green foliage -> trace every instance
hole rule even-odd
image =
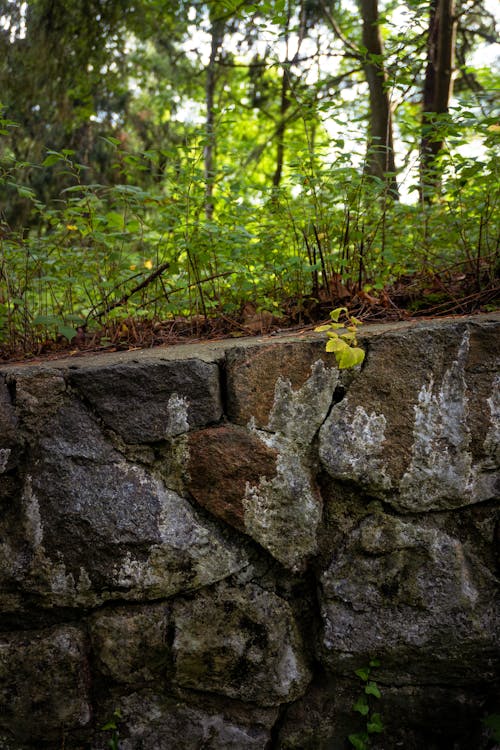
[[[325,332],[327,336],[326,351],[334,353],[339,369],[349,369],[361,364],[364,360],[365,354],[364,350],[357,346],[357,327],[363,323],[353,316],[349,314],[346,306],[334,309],[330,314],[332,322],[318,327],[314,330],[318,332]],[[338,333],[339,329],[347,329],[345,333]],[[339,319],[342,314],[344,322],[339,323]]]
[[[490,714],[482,720],[482,724],[489,730],[492,738],[496,742],[500,742],[500,714]]]
[[[119,725],[122,715],[119,709],[116,709],[113,713],[112,718],[108,721],[101,727],[101,731],[107,732],[111,732],[111,736],[108,742],[108,747],[112,750],[119,750]]]
[[[384,732],[384,726],[380,713],[371,710],[371,702],[373,699],[377,700],[381,698],[381,692],[376,682],[371,677],[373,669],[380,666],[380,662],[374,659],[369,662],[369,666],[356,670],[355,673],[362,683],[362,691],[353,706],[353,710],[361,715],[365,722],[365,730],[355,733],[349,735],[348,739],[351,745],[357,750],[368,750],[371,746],[371,735],[376,734],[380,734]]]
[[[347,4],[337,3],[333,28],[324,15],[324,3],[296,4],[274,0],[252,4],[221,0],[189,6],[175,2],[100,3],[75,0],[66,4],[32,0],[27,3],[4,3],[0,31],[0,79],[5,115],[0,121],[0,345],[32,351],[47,337],[70,339],[84,326],[87,330],[119,319],[235,315],[247,301],[278,316],[292,310],[299,321],[310,304],[334,307],[355,294],[377,295],[400,278],[419,274],[446,278],[452,271],[468,277],[477,293],[494,285],[499,268],[498,126],[493,107],[499,74],[493,66],[473,66],[474,29],[484,37],[490,21],[475,6],[468,35],[459,35],[460,65],[455,86],[460,96],[446,115],[435,117],[431,124],[444,145],[438,159],[442,182],[429,201],[410,202],[421,194],[417,168],[397,175],[406,198],[396,201],[385,178],[367,175],[366,136],[369,100],[364,77],[359,14]],[[408,166],[417,160],[422,128],[420,87],[426,64],[426,44],[420,23],[430,9],[414,1],[405,10],[405,23],[394,22],[392,3],[384,6],[379,20],[386,51],[384,60],[398,134],[397,157]],[[361,363],[349,332],[329,336],[328,345],[345,367]],[[222,41],[214,51],[211,72],[207,64],[211,24],[216,20],[222,28]],[[213,124],[207,126],[207,81],[213,73]],[[207,212],[207,187],[213,188],[213,213]],[[207,172],[207,147],[213,147],[214,161]]]

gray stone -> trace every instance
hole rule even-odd
[[[497,625],[500,615],[494,577],[476,558],[467,554],[459,540],[430,525],[404,521],[381,514],[375,514],[364,519],[336,553],[321,578],[322,592],[321,596],[324,631],[322,650],[324,662],[334,671],[351,671],[366,664],[375,656],[380,660],[382,678],[395,684],[413,684],[417,682],[462,684],[491,680],[500,661],[500,652]]]
[[[142,684],[160,679],[168,659],[167,633],[168,621],[168,607],[164,604],[139,605],[133,608],[121,607],[99,611],[89,618],[89,632],[97,669],[105,676],[119,683],[134,684]]]
[[[345,750],[348,734],[362,730],[364,719],[352,708],[364,685],[354,671],[379,658],[374,678],[382,691],[381,701],[371,700],[388,730],[372,740],[373,750],[490,749],[493,744],[480,720],[486,713],[498,713],[499,634],[498,574],[500,538],[496,481],[500,454],[498,364],[500,315],[365,328],[360,338],[368,353],[362,368],[340,374],[320,339],[304,340],[304,335],[244,342],[185,347],[3,368],[0,384],[0,750],[105,750],[111,740],[123,750],[215,749]],[[227,414],[222,416],[217,364],[226,352]],[[114,716],[118,729],[100,730]]]
[[[119,364],[100,368],[78,369],[69,373],[69,382],[92,406],[107,426],[119,434],[126,443],[144,443],[158,441],[219,421],[222,415],[218,365],[195,359],[190,360],[155,362],[144,364]]]
[[[224,582],[174,603],[172,613],[175,632],[173,647],[176,683],[182,687],[212,692],[263,706],[276,705],[294,700],[304,692],[310,679],[310,673],[304,658],[303,647],[292,612],[286,601],[252,583],[237,588]]]
[[[20,441],[20,437],[17,428],[17,419],[7,386],[4,379],[0,376],[0,475],[1,475],[13,468],[18,462],[21,448]]]
[[[195,750],[202,748],[209,750],[265,750],[270,740],[270,729],[276,718],[276,712],[252,707],[251,715],[228,705],[227,698],[224,704],[210,705],[214,702],[207,699],[199,705],[191,705],[181,700],[158,695],[150,690],[121,697],[117,707],[122,717],[118,720],[118,734],[120,741],[120,750],[141,750],[145,748],[159,750]],[[108,739],[100,736],[94,744],[95,750],[103,750],[108,747]]]
[[[322,514],[322,500],[314,479],[315,461],[311,450],[317,431],[327,416],[339,378],[338,370],[326,367],[319,358],[310,368],[310,375],[300,387],[293,389],[291,381],[279,376],[274,387],[274,399],[265,430],[255,430],[262,442],[277,453],[277,469],[275,477],[263,477],[258,485],[248,485],[243,503],[245,530],[285,566],[294,571],[303,570],[309,560],[317,551],[317,536]]]
[[[380,700],[369,695],[370,714],[379,712],[384,728],[382,734],[371,734],[369,746],[375,750],[440,750],[451,747],[455,750],[487,750],[490,746],[480,720],[485,714],[485,705],[494,693],[494,687],[486,684],[478,687],[475,694],[459,685],[442,686],[425,684],[390,687],[377,681],[381,694]],[[278,750],[344,750],[351,746],[348,740],[349,735],[366,731],[366,719],[352,708],[363,692],[363,683],[353,674],[352,679],[338,678],[324,679],[312,686],[305,696],[288,707],[282,716],[275,746]],[[377,670],[371,676],[378,681]]]
[[[28,469],[23,501],[26,536],[32,550],[30,575],[21,583],[25,591],[38,593],[48,605],[93,605],[111,598],[146,599],[167,596],[224,578],[247,564],[244,551],[225,539],[217,527],[201,518],[188,501],[167,488],[138,465],[128,462],[105,441],[100,431],[80,404],[70,402],[63,405],[47,422],[39,443],[33,446],[33,458]]]
[[[20,421],[19,427],[24,432],[34,434],[44,430],[44,423],[48,416],[57,412],[66,399],[67,386],[62,373],[56,369],[48,368],[40,371],[27,369],[11,373],[7,376],[7,381],[15,396],[15,408]]]
[[[18,743],[48,740],[60,741],[63,732],[81,729],[89,724],[91,717],[89,686],[89,666],[87,660],[85,640],[81,630],[72,626],[60,626],[48,630],[0,634],[0,704],[2,708],[0,715],[0,734],[4,732],[10,737],[14,748]]]
[[[385,499],[395,508],[404,512],[418,512],[459,507],[498,497],[498,463],[499,425],[498,384],[493,373],[498,369],[498,329],[490,329],[491,345],[487,347],[484,335],[478,337],[476,328],[461,324],[454,326],[444,324],[389,333],[371,342],[363,371],[357,375],[344,400],[333,407],[320,432],[319,454],[324,467],[332,478],[358,483],[368,493]],[[478,373],[477,360],[480,356],[484,359]],[[482,414],[482,425],[478,425],[477,412]],[[472,422],[469,417],[472,411],[476,414]]]

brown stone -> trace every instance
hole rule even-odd
[[[327,366],[331,367],[333,363],[332,356],[325,352],[323,340],[305,342],[300,340],[296,342],[277,343],[266,346],[244,347],[229,350],[226,355],[227,403],[227,413],[231,421],[246,425],[253,416],[257,427],[266,427],[274,401],[276,383],[280,377],[290,382],[294,391],[299,388],[310,378],[312,365],[319,360],[323,360]]]
[[[240,530],[245,530],[243,500],[248,485],[257,486],[263,477],[272,478],[276,473],[276,452],[266,446],[254,434],[242,428],[231,425],[217,427],[191,433],[188,439],[189,453],[188,474],[189,472],[188,489],[197,502],[219,518]]]

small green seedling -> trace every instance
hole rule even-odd
[[[108,742],[108,747],[112,750],[119,750],[119,723],[122,718],[122,715],[119,709],[116,709],[113,713],[112,717],[105,725],[101,727],[101,731],[110,732],[111,736]]]
[[[334,352],[339,369],[349,369],[362,363],[365,357],[365,352],[357,344],[357,329],[363,323],[349,314],[346,307],[340,307],[330,312],[330,317],[332,322],[315,328],[315,332],[325,332],[327,336],[326,352]],[[339,333],[339,329],[346,329],[346,333]],[[341,314],[344,320],[339,322]]]
[[[377,684],[371,677],[371,673],[373,668],[380,666],[380,662],[376,659],[372,659],[368,666],[355,671],[356,676],[359,677],[363,684],[363,689],[361,694],[353,706],[353,710],[359,713],[365,719],[366,725],[366,730],[352,734],[348,737],[350,744],[357,750],[368,750],[371,746],[371,735],[383,733],[384,727],[380,713],[371,711],[370,701],[374,699],[381,699],[381,693]]]

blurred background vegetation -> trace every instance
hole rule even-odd
[[[164,0],[0,0],[0,353],[5,358],[39,353],[49,342],[112,345],[150,344],[164,340],[170,332],[250,332],[318,320],[339,303],[371,318],[420,313],[458,313],[493,309],[498,303],[499,250],[498,167],[500,69],[492,3],[488,0],[291,0],[187,2]]]

